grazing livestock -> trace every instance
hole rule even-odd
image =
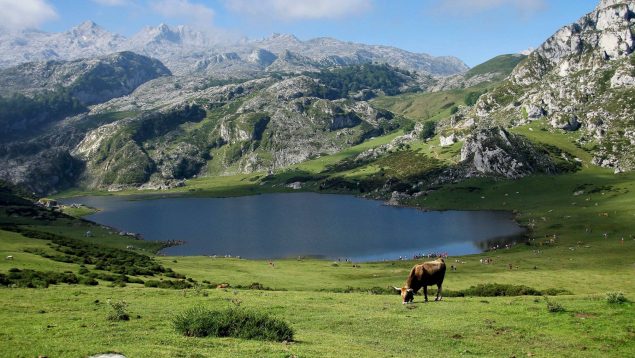
[[[6,260],[12,260],[15,258],[11,255],[7,256],[6,255]]]
[[[439,258],[434,261],[426,262],[414,266],[411,271],[403,288],[394,287],[401,295],[403,300],[402,304],[410,303],[414,300],[414,296],[418,291],[419,289],[423,288],[424,292],[425,301],[428,302],[427,291],[427,286],[437,285],[438,289],[435,301],[441,300],[442,285],[446,269],[444,258]]]

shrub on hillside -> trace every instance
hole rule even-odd
[[[180,280],[161,280],[163,281],[155,280],[148,280],[144,282],[145,287],[157,288],[170,289],[187,289],[192,287],[192,284],[186,281]]]
[[[488,283],[489,284],[480,284],[458,292],[459,297],[460,296],[495,297],[500,296],[516,296],[529,295],[538,296],[542,294],[541,292],[529,286],[519,285]],[[448,296],[450,296],[450,292],[448,292]]]
[[[419,135],[421,140],[425,140],[431,138],[435,135],[436,131],[436,122],[432,121],[425,121],[423,123],[421,131]]]
[[[130,317],[127,311],[127,303],[124,301],[113,301],[115,302],[109,300],[108,303],[110,305],[111,309],[107,317],[108,320],[117,321],[129,321]]]
[[[565,310],[565,308],[560,304],[556,302],[548,301],[550,300],[545,299],[547,307],[548,312],[553,313],[564,312]]]
[[[76,284],[80,283],[80,278],[71,272],[47,272],[31,270],[29,269],[21,270],[17,268],[11,268],[7,275],[0,274],[0,285],[5,286],[12,286],[26,288],[46,288],[52,284],[64,283],[71,284]]]
[[[54,245],[50,245],[56,252],[52,253],[39,249],[32,249],[27,251],[56,261],[86,265],[95,265],[95,270],[108,271],[117,275],[140,276],[144,275],[151,276],[164,273],[166,276],[180,279],[185,277],[159,264],[152,258],[132,251],[108,247],[46,232],[37,231],[17,226],[3,225],[1,229],[19,233],[24,236],[31,238],[50,241]]]
[[[221,337],[233,337],[237,338],[276,341],[289,341],[293,340],[293,330],[286,322],[260,313],[252,312],[239,309],[228,309],[220,311],[213,311],[198,307],[190,309],[175,317],[173,324],[176,331],[186,336],[195,337],[206,337],[210,336]]]
[[[240,289],[260,290],[273,290],[271,287],[265,286],[263,284],[256,282],[251,283],[253,284],[247,285],[237,285],[233,288]]]
[[[573,293],[572,292],[565,289],[551,288],[540,291],[544,294],[543,295],[549,296],[566,295],[570,295]]]
[[[81,277],[79,282],[84,285],[91,286],[95,286],[99,284],[98,281],[91,277]]]
[[[628,301],[622,292],[607,292],[606,295],[606,299],[609,304],[620,304],[628,302]]]

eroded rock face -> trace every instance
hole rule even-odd
[[[602,0],[593,12],[583,17],[575,23],[562,28],[531,54],[527,63],[518,67],[512,74],[511,79],[518,84],[527,85],[535,83],[552,71],[562,78],[583,69],[596,69],[602,66],[607,61],[619,59],[629,56],[635,48],[635,32],[631,29],[635,23],[635,2],[622,0]]]
[[[466,139],[461,151],[461,161],[470,168],[468,176],[491,175],[514,179],[538,172],[549,173],[556,173],[556,167],[547,154],[539,152],[526,140],[499,127],[478,130]]]
[[[579,141],[583,144],[593,140],[599,143],[594,151],[595,163],[623,170],[635,170],[635,149],[624,141],[624,134],[635,128],[632,118],[635,101],[635,1],[605,0],[600,2],[596,9],[573,24],[565,26],[529,55],[528,59],[517,66],[509,77],[497,88],[480,97],[474,107],[460,110],[449,123],[445,123],[442,127],[451,127],[455,132],[465,133],[467,127],[510,126],[522,125],[537,120],[544,120],[550,130],[582,131]]]

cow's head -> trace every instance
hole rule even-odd
[[[412,288],[404,287],[400,288],[396,287],[392,287],[401,295],[403,302],[402,300],[402,304],[412,303],[414,299],[414,291]]]

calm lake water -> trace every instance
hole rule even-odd
[[[185,240],[186,244],[164,250],[167,255],[238,255],[244,258],[277,258],[310,256],[334,259],[347,258],[357,261],[375,261],[408,257],[422,253],[446,252],[451,255],[467,254],[481,252],[487,240],[509,238],[520,234],[524,231],[513,221],[510,213],[461,211],[427,212],[410,208],[389,207],[378,201],[367,200],[350,196],[307,193],[290,193],[228,198],[169,198],[146,200],[135,200],[128,197],[86,197],[67,199],[64,203],[80,203],[102,210],[86,218],[125,231],[139,233],[147,240]]]

